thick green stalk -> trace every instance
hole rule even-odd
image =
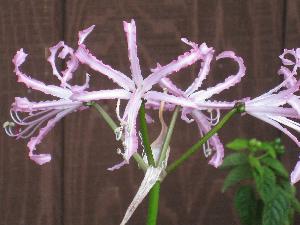
[[[172,116],[170,124],[164,141],[160,155],[157,165],[160,166],[162,166],[162,164],[166,157],[167,150],[168,150],[171,139],[175,125],[176,121],[179,111],[180,107],[178,106],[177,105]]]
[[[86,105],[91,106],[92,106],[96,109],[99,114],[110,127],[113,131],[114,132],[118,127],[117,125],[107,112],[98,104],[95,102],[91,102]],[[143,171],[146,171],[148,167],[148,166],[144,161],[141,156],[137,153],[135,153],[134,152],[133,157],[139,166]]]
[[[148,212],[147,219],[147,225],[156,225],[158,212],[159,201],[160,185],[160,181],[157,181],[150,191],[149,194]]]
[[[140,130],[142,138],[144,149],[147,157],[148,163],[149,165],[154,166],[155,166],[155,162],[153,156],[151,146],[149,141],[149,137],[148,132],[146,119],[145,106],[144,102],[142,102],[142,104],[140,108],[139,114],[140,122]]]
[[[235,114],[243,111],[244,110],[243,105],[238,105],[226,114],[218,124],[216,125],[204,136],[195,144],[185,152],[182,156],[167,167],[166,170],[167,173],[171,173],[173,171],[190,157],[198,151],[203,144],[207,142],[209,138],[210,138],[220,130]]]

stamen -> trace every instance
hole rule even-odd
[[[121,126],[119,127],[117,127],[114,131],[116,138],[117,141],[121,140],[121,139],[123,135],[123,127]]]
[[[62,111],[63,110],[47,110],[35,113],[28,116],[22,119],[19,115],[18,112],[11,110],[10,113],[11,117],[14,122],[4,122],[3,126],[7,135],[12,137],[16,137],[18,139],[23,138],[21,139],[26,139],[32,136],[41,125],[52,117],[58,113]],[[25,126],[25,129],[21,129],[24,128]]]

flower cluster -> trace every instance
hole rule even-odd
[[[299,89],[300,83],[296,78],[297,70],[300,66],[300,49],[292,50],[285,50],[280,57],[283,64],[278,73],[283,76],[283,82],[276,87],[261,96],[252,99],[247,98],[230,102],[210,100],[213,96],[239,83],[246,72],[242,58],[229,51],[225,51],[215,56],[215,51],[212,47],[208,47],[206,43],[197,44],[184,38],[181,39],[190,49],[166,65],[157,64],[156,68],[152,69],[149,75],[145,76],[142,72],[137,53],[135,20],[123,23],[128,45],[128,56],[130,63],[130,77],[106,64],[101,60],[96,58],[84,43],[86,38],[93,30],[94,25],[78,33],[78,45],[76,49],[71,48],[61,41],[50,49],[50,56],[48,60],[53,70],[53,74],[60,82],[60,86],[48,85],[31,77],[21,71],[20,67],[24,62],[27,55],[22,49],[18,51],[13,60],[18,81],[25,84],[29,88],[51,95],[59,99],[37,102],[33,102],[21,97],[16,97],[11,109],[11,117],[14,122],[5,122],[4,127],[7,134],[17,138],[30,138],[28,145],[30,159],[41,165],[51,160],[50,154],[36,154],[36,147],[53,127],[57,122],[70,113],[83,110],[88,108],[86,103],[107,99],[113,99],[118,100],[116,111],[120,126],[115,130],[117,139],[122,141],[124,149],[120,152],[124,160],[109,169],[117,169],[128,163],[130,159],[138,150],[138,140],[137,117],[141,106],[144,100],[147,108],[160,109],[160,119],[162,126],[161,134],[152,145],[153,153],[158,155],[166,134],[167,127],[162,118],[162,111],[167,110],[174,110],[176,106],[180,107],[181,119],[188,123],[196,122],[201,137],[209,132],[219,120],[222,111],[234,108],[237,102],[242,102],[244,106],[244,114],[248,114],[261,120],[275,127],[287,135],[300,147],[300,142],[287,128],[300,132],[300,124],[294,121],[300,117],[300,101],[296,93]],[[99,76],[105,76],[113,81],[119,87],[111,90],[88,91],[89,85],[89,75],[86,73],[86,83],[80,86],[70,84],[73,74],[82,63],[99,73]],[[237,63],[238,67],[236,74],[230,75],[222,82],[206,89],[201,89],[203,83],[209,74],[212,61],[228,58]],[[157,180],[161,179],[165,165],[159,165],[155,167],[149,165],[145,177],[139,190],[128,210],[122,223],[126,223],[137,206]],[[171,75],[197,62],[201,62],[201,67],[195,79],[186,90],[181,90],[171,79]],[[224,148],[219,136],[215,133],[204,146],[204,153],[207,157],[212,155],[209,163],[216,167],[221,166],[224,155]],[[56,57],[67,59],[66,70],[59,71],[55,63]],[[294,183],[300,180],[300,161],[291,175],[291,181]],[[120,101],[126,101],[126,106],[123,112],[120,111]],[[295,62],[285,57],[288,53],[295,58]],[[155,85],[161,87],[161,91],[153,91]],[[147,165],[148,161],[144,159]]]

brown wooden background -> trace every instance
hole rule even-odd
[[[124,72],[129,72],[126,42],[121,21],[134,18],[137,24],[138,36],[138,51],[144,75],[158,62],[163,64],[168,62],[187,48],[180,42],[180,37],[186,37],[199,43],[206,42],[218,52],[225,50],[233,50],[244,58],[247,69],[247,76],[239,86],[221,95],[221,99],[235,99],[244,96],[254,96],[275,85],[280,81],[277,71],[280,65],[278,57],[284,47],[292,48],[300,45],[300,0],[155,0],[149,1],[133,0],[0,0],[0,111],[1,123],[9,119],[8,114],[10,105],[15,96],[29,96],[33,99],[43,96],[36,91],[30,92],[17,82],[13,70],[11,60],[16,51],[22,47],[30,54],[25,69],[36,78],[49,82],[55,82],[48,64],[45,59],[45,48],[53,45],[63,38],[71,46],[76,46],[78,31],[96,23],[96,29],[88,40],[88,47],[107,63]],[[27,158],[26,142],[13,140],[0,132],[0,225],[108,225],[119,224],[142,179],[142,174],[133,163],[115,172],[110,172],[105,169],[118,161],[114,137],[109,129],[92,110],[71,115],[62,121],[38,148],[42,152],[53,152],[53,162],[39,167]],[[192,160],[166,179],[163,184],[159,218],[159,225],[229,225],[238,224],[232,205],[232,193],[221,194],[220,189],[225,173],[208,165],[202,154],[198,154]],[[248,137],[258,137],[270,139],[280,135],[276,130],[252,118],[243,118],[234,122],[219,134],[226,143],[235,136]],[[175,158],[198,137],[196,126],[188,126],[180,121],[173,139],[171,156]],[[233,72],[236,68],[226,61],[214,65],[207,84],[213,84],[225,78],[229,72]],[[175,79],[184,86],[188,85],[197,68],[196,65],[177,75]],[[290,148],[284,161],[290,170],[293,166],[297,158],[296,147],[290,141],[286,140]],[[146,200],[130,220],[129,224],[145,224]],[[95,88],[111,87],[112,84],[94,73],[91,86]],[[105,103],[113,113],[115,102]],[[153,138],[159,130],[155,128],[151,131]],[[78,74],[76,80],[82,81],[82,75]],[[295,224],[300,224],[299,218]]]

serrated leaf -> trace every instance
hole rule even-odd
[[[244,225],[257,225],[255,224],[256,212],[256,204],[255,193],[252,187],[250,186],[243,186],[239,188],[239,189],[236,193],[234,199],[234,204],[239,216],[241,224]]]
[[[232,169],[229,173],[225,180],[222,188],[222,192],[224,192],[230,187],[241,181],[246,179],[250,179],[253,177],[252,174],[251,168],[248,166],[244,165],[242,166],[238,166]]]
[[[272,169],[278,174],[282,176],[282,177],[289,178],[289,174],[288,173],[282,164],[277,160],[269,157],[264,157],[266,158],[262,158],[261,161],[263,163]]]
[[[246,139],[245,139],[238,138],[234,140],[226,145],[227,148],[234,150],[240,150],[247,149],[248,147],[248,143],[250,142]]]
[[[272,199],[275,194],[276,190],[276,179],[275,175],[272,170],[266,167],[262,167],[262,174],[260,173],[254,173],[255,183],[256,181],[256,187],[259,194],[264,203],[266,203],[271,199]]]
[[[226,168],[234,166],[243,165],[248,163],[248,159],[246,154],[244,153],[232,153],[225,157],[223,162],[221,166],[221,168]]]
[[[284,225],[288,223],[289,217],[290,204],[289,200],[282,192],[279,188],[277,188],[277,192],[270,201],[266,204],[265,205],[263,212],[262,224],[265,225]]]

